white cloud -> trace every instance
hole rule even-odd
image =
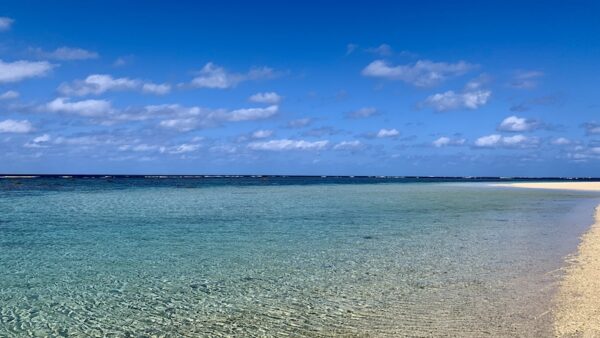
[[[463,61],[455,63],[435,62],[427,60],[420,60],[413,64],[393,66],[382,60],[376,60],[365,67],[362,72],[363,76],[377,77],[392,80],[400,80],[418,87],[428,87],[436,85],[451,77],[462,75],[475,68],[476,66]]]
[[[551,141],[552,144],[557,145],[568,145],[572,143],[572,141],[564,137],[560,137]]]
[[[274,105],[264,108],[246,108],[229,111],[222,109],[209,109],[198,107],[184,107],[177,105],[159,105],[157,106],[147,106],[144,111],[139,114],[128,115],[121,118],[128,120],[143,119],[147,119],[155,117],[169,117],[159,123],[161,127],[183,131],[188,131],[202,127],[216,126],[224,122],[238,122],[265,119],[271,117],[276,114],[278,110],[278,106]]]
[[[372,107],[364,107],[362,108],[352,112],[346,113],[346,117],[355,119],[364,118],[370,117],[378,114],[378,112],[376,108]]]
[[[377,47],[367,48],[366,51],[368,52],[377,54],[381,56],[388,56],[392,54],[392,47],[387,44],[382,44]]]
[[[250,108],[240,109],[232,111],[225,115],[225,119],[233,122],[253,120],[265,119],[270,117],[276,114],[278,110],[278,105],[273,105],[265,108]]]
[[[65,61],[84,60],[91,59],[95,59],[99,57],[98,53],[79,48],[67,47],[61,47],[49,52],[44,51],[41,49],[33,49],[39,56],[46,58]]]
[[[14,19],[7,17],[0,17],[0,31],[5,31],[9,30],[14,22]]]
[[[0,59],[0,83],[17,82],[29,78],[46,76],[51,70],[55,66],[45,61],[34,62],[21,60],[12,62],[5,62]]]
[[[432,142],[433,146],[440,148],[440,147],[451,146],[458,146],[463,145],[466,143],[466,139],[462,138],[453,139],[448,137],[443,136]]]
[[[254,139],[261,139],[270,137],[274,134],[273,130],[257,130],[252,133],[251,136]]]
[[[395,137],[399,135],[400,134],[398,130],[394,129],[380,129],[376,135],[376,137],[381,138],[391,137]]]
[[[502,121],[497,130],[505,131],[518,132],[529,131],[534,129],[538,127],[539,123],[535,121],[520,117],[514,116],[509,116]]]
[[[351,141],[343,141],[336,144],[333,148],[335,150],[341,150],[352,151],[359,150],[363,148],[364,148],[364,144],[361,142],[357,140],[353,140]]]
[[[586,135],[595,135],[600,134],[600,123],[593,121],[591,122],[587,122],[582,124],[582,127],[585,129]]]
[[[209,62],[199,71],[198,75],[191,81],[191,85],[195,87],[202,88],[225,89],[234,87],[244,81],[272,78],[276,76],[274,70],[268,67],[253,68],[248,72],[244,74],[232,73],[227,72],[223,67],[218,66],[211,62]]]
[[[226,144],[219,144],[221,145],[216,145],[209,148],[209,152],[210,151],[214,153],[233,154],[237,152],[238,148],[235,146],[230,145]]]
[[[114,139],[109,138],[98,135],[85,135],[87,136],[65,137],[56,137],[53,142],[54,144],[61,145],[77,146],[88,147],[92,146],[113,144],[116,143]]]
[[[50,141],[51,137],[49,136],[51,135],[45,134],[42,135],[37,137],[32,140],[35,143],[41,143]]]
[[[281,139],[279,140],[272,140],[268,141],[252,142],[248,144],[248,148],[255,150],[279,151],[290,150],[321,150],[325,148],[329,143],[329,141],[325,140],[310,142],[311,141],[299,140]]]
[[[297,119],[289,121],[287,125],[290,128],[300,128],[305,127],[309,125],[313,122],[313,119],[309,118],[299,118],[301,119]]]
[[[20,96],[19,92],[13,90],[9,90],[1,94],[0,95],[0,100],[8,100],[17,98]]]
[[[437,111],[446,111],[464,108],[469,109],[476,109],[486,104],[491,95],[491,91],[485,90],[466,91],[461,93],[457,93],[451,90],[443,93],[440,93],[429,96],[424,102],[425,105],[433,107]]]
[[[136,79],[124,78],[114,78],[110,75],[104,74],[91,74],[83,80],[75,80],[70,84],[64,83],[59,86],[58,90],[62,95],[73,96],[98,95],[110,91],[139,90],[146,93],[161,95],[169,93],[171,89],[170,84],[157,84]]]
[[[23,120],[17,121],[19,120],[6,119],[8,120],[0,121],[0,133],[26,133],[30,132],[34,129],[31,123],[27,120]]]
[[[479,138],[475,141],[475,145],[479,147],[493,147],[497,145],[501,142],[502,138],[502,136],[497,134],[491,134],[493,135],[484,136]]]
[[[544,73],[540,71],[519,71],[515,76],[512,82],[511,81],[511,86],[520,89],[531,89],[537,87],[537,81],[540,77],[544,76]]]
[[[282,98],[281,96],[274,92],[266,92],[262,93],[257,93],[251,96],[250,96],[249,100],[253,102],[259,103],[276,104],[280,102]]]
[[[71,102],[69,99],[63,98],[57,98],[40,108],[51,112],[66,113],[89,117],[103,116],[112,113],[113,110],[110,102],[105,100],[87,100]]]
[[[159,123],[160,126],[165,128],[178,130],[184,132],[192,130],[197,128],[199,124],[198,120],[195,118],[179,118],[177,119],[172,119],[164,120]]]
[[[169,147],[164,147],[160,148],[161,153],[177,154],[181,154],[186,153],[193,152],[197,150],[201,147],[199,144],[181,144],[181,145]]]
[[[144,83],[142,87],[142,91],[146,93],[149,93],[159,95],[163,95],[168,94],[171,90],[171,86],[168,84],[160,84],[148,83]]]
[[[142,144],[138,144],[136,145],[122,145],[117,148],[121,151],[125,151],[142,152],[156,151],[160,149],[160,147],[154,145]]]
[[[27,142],[27,143],[23,145],[28,148],[40,148],[47,147],[47,143],[52,140],[51,139],[50,135],[46,134],[43,134],[43,135],[35,137],[31,142]]]
[[[504,137],[498,134],[494,134],[485,136],[478,138],[475,142],[475,146],[480,147],[488,147],[488,148],[501,146],[506,147],[524,147],[536,145],[538,141],[536,138],[530,138],[520,134],[507,137],[505,135]]]
[[[527,141],[528,139],[526,136],[522,135],[513,135],[515,136],[504,137],[502,138],[502,142],[506,145],[513,145],[522,144],[522,143]]]

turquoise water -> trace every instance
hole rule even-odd
[[[165,181],[36,180],[0,180],[0,337],[52,336],[97,337],[152,336],[403,336],[548,336],[552,326],[551,300],[565,256],[576,249],[577,237],[590,225],[597,194],[496,188],[481,184],[437,183],[353,184],[192,184],[184,180]]]

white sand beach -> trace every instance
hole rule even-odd
[[[582,237],[577,253],[567,259],[568,265],[563,279],[560,284],[556,299],[555,318],[555,332],[558,337],[600,337],[600,205],[596,208],[595,217],[595,222],[588,231]],[[518,183],[494,184],[494,186],[501,186],[540,189],[553,189],[591,191],[600,191],[600,182],[555,182],[535,183]]]
[[[567,190],[592,191],[596,191],[600,192],[600,182],[523,182],[521,183],[504,183],[492,184],[492,186],[507,187],[529,188],[532,189],[544,189]]]

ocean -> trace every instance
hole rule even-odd
[[[79,337],[318,336],[551,336],[553,297],[566,256],[576,251],[579,236],[589,227],[600,196],[594,193],[492,187],[484,180],[416,178],[230,177],[194,178],[37,178],[0,179],[0,337]]]

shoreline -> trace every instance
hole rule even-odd
[[[558,190],[590,191],[595,191],[600,193],[600,182],[591,181],[587,182],[526,182],[504,183],[493,183],[489,186],[500,187],[507,187],[520,188],[535,189]]]
[[[565,272],[559,284],[554,303],[554,330],[557,337],[595,337],[600,336],[600,204],[594,210],[594,222],[582,236],[576,252],[566,258]],[[527,183],[518,183],[492,184],[491,186],[538,189],[589,191],[600,192],[600,182],[531,182]]]
[[[558,336],[585,336],[593,337],[600,336],[600,216],[600,205],[595,208],[595,222],[581,238],[577,253],[567,258],[567,266],[556,297],[555,320],[555,331]]]

